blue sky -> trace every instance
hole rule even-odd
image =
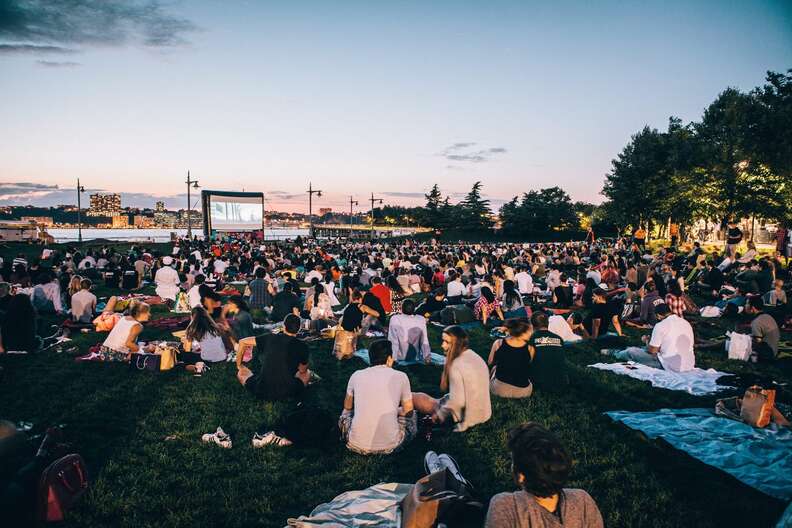
[[[731,85],[747,91],[763,82],[766,70],[784,71],[792,66],[792,8],[788,2],[496,2],[258,2],[220,1],[146,2],[63,0],[71,13],[82,13],[76,30],[63,9],[35,32],[36,2],[11,0],[12,15],[0,12],[0,203],[73,203],[70,187],[78,176],[87,188],[124,192],[126,204],[146,204],[153,193],[179,206],[187,168],[208,189],[265,191],[273,209],[306,210],[308,181],[326,192],[315,204],[343,210],[350,194],[362,202],[372,191],[390,203],[414,204],[435,182],[456,201],[479,179],[495,205],[527,190],[560,185],[575,199],[596,202],[610,162],[634,133],[646,124],[663,129],[670,114],[695,121],[719,92]]]

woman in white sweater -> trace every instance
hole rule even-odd
[[[438,400],[424,393],[413,393],[414,408],[420,413],[430,415],[435,423],[449,422],[454,424],[454,431],[459,432],[464,431],[478,424],[488,421],[491,416],[491,408],[489,388],[489,372],[486,364],[482,358],[468,347],[468,334],[462,327],[454,325],[445,328],[442,335],[442,347],[446,355],[446,361],[441,380],[440,389],[449,393]]]

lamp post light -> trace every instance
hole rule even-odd
[[[309,181],[309,188],[307,192],[309,195],[309,235],[312,239],[314,236],[313,222],[312,209],[312,198],[315,193],[318,197],[322,197],[322,190],[314,190],[311,183]]]
[[[374,235],[374,206],[375,202],[383,205],[383,199],[379,198],[375,198],[373,192],[370,199],[371,205],[370,213],[371,217],[371,227],[370,236],[373,241]]]
[[[350,196],[350,206],[349,227],[350,231],[349,232],[349,236],[350,240],[352,239],[353,235],[353,206],[359,204],[358,201],[353,200],[353,196]]]
[[[78,243],[82,244],[81,219],[81,194],[85,192],[84,186],[81,186],[79,178],[77,180],[77,209],[78,231]]]
[[[186,182],[187,186],[187,238],[191,240],[192,239],[191,222],[191,187],[198,190],[199,185],[197,180],[191,180],[189,169],[188,174]]]

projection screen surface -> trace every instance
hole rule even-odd
[[[220,231],[233,231],[256,230],[262,228],[262,221],[263,209],[261,196],[226,196],[210,194],[208,206],[212,229]]]

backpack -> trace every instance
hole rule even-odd
[[[84,461],[79,454],[69,454],[57,460],[45,469],[40,480],[37,501],[37,517],[40,521],[49,522],[63,521],[65,511],[69,510],[88,489],[88,480]]]
[[[459,305],[455,306],[450,306],[443,308],[440,312],[440,319],[442,324],[447,325],[460,324],[474,321],[473,311],[468,307],[464,305]]]

